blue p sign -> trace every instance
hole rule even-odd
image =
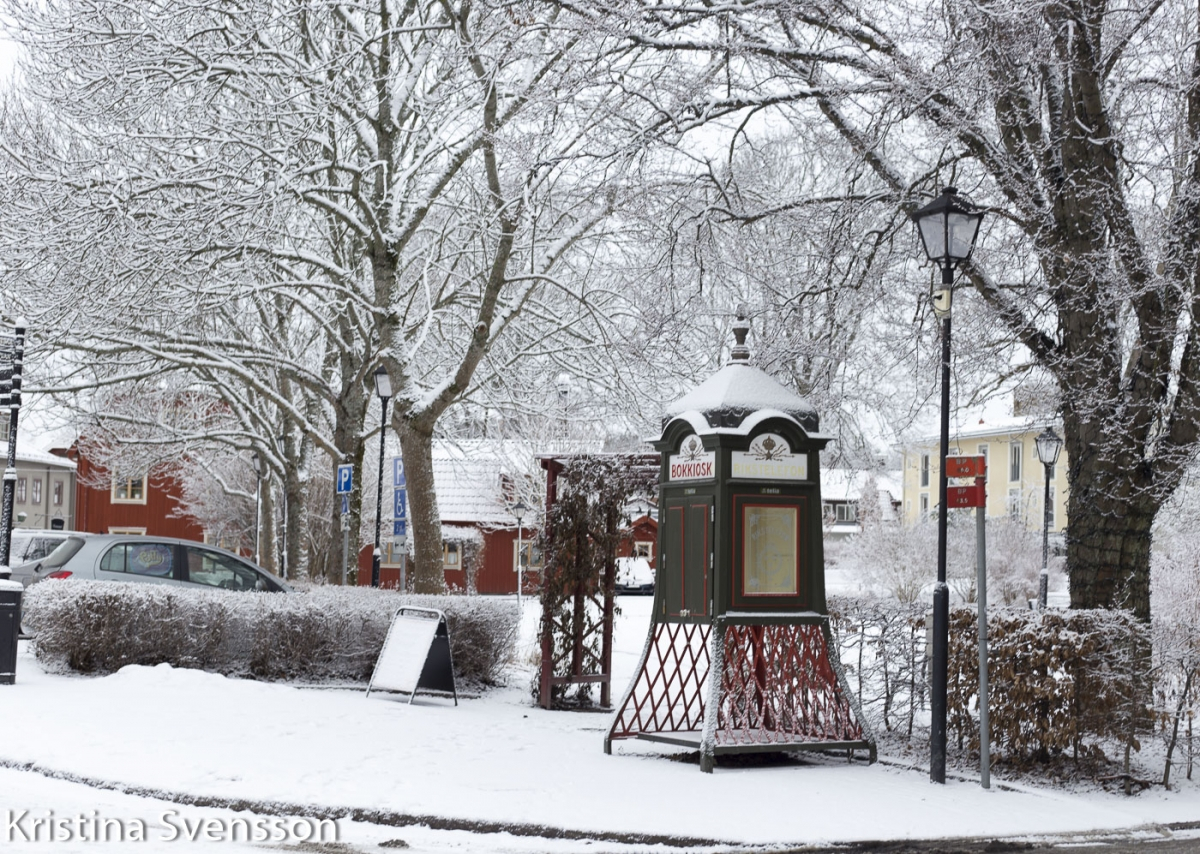
[[[353,465],[349,464],[346,464],[337,466],[336,493],[340,495],[351,493],[353,489]]]

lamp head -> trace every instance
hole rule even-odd
[[[1052,427],[1048,426],[1043,432],[1036,437],[1035,441],[1037,456],[1042,463],[1047,466],[1055,465],[1059,456],[1064,441],[1057,434]]]
[[[945,270],[969,258],[975,244],[983,215],[973,204],[957,195],[956,187],[946,187],[936,199],[918,210],[913,215],[927,257]]]
[[[381,362],[373,374],[376,393],[380,398],[385,400],[392,397],[392,389],[390,377],[385,366]]]

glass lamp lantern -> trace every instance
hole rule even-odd
[[[1052,427],[1048,427],[1036,437],[1035,442],[1038,459],[1046,466],[1052,466],[1056,464],[1062,447],[1063,442]]]
[[[929,260],[938,264],[943,272],[943,284],[951,285],[954,266],[970,258],[984,214],[959,196],[955,187],[946,187],[937,198],[914,213],[913,218],[917,224],[923,247]]]

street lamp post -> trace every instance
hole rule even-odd
[[[941,288],[933,292],[931,302],[935,314],[941,321],[941,414],[937,572],[933,604],[933,652],[930,702],[931,714],[931,749],[930,778],[935,783],[945,783],[948,658],[948,605],[949,591],[946,581],[947,546],[947,483],[946,460],[949,448],[950,373],[952,292],[955,267],[969,259],[977,237],[983,214],[957,196],[955,187],[946,187],[939,197],[913,214],[926,256],[941,268]]]
[[[522,518],[529,508],[519,499],[510,510],[517,521],[517,561],[518,583],[517,587],[518,609],[520,614],[522,607],[523,579],[523,567],[524,563]]]
[[[371,586],[376,588],[380,587],[382,486],[385,451],[385,440],[387,420],[387,403],[392,394],[390,378],[384,365],[380,364],[373,373],[376,393],[381,402],[381,419],[379,465],[377,484],[377,507],[374,546],[372,558]]]
[[[1048,582],[1048,537],[1051,515],[1050,487],[1051,469],[1056,465],[1063,441],[1049,425],[1035,440],[1037,456],[1044,466],[1045,480],[1043,511],[1043,530],[1042,563],[1039,581],[1039,608],[1044,611],[1047,606]]]
[[[256,490],[255,497],[256,503],[255,534],[255,563],[261,566],[261,501],[262,469],[262,459],[256,450],[252,455],[252,462],[256,478]]]

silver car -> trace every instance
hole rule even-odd
[[[77,535],[73,534],[34,567],[33,580],[78,578],[242,591],[293,592],[285,582],[233,553],[189,540],[135,535]]]

